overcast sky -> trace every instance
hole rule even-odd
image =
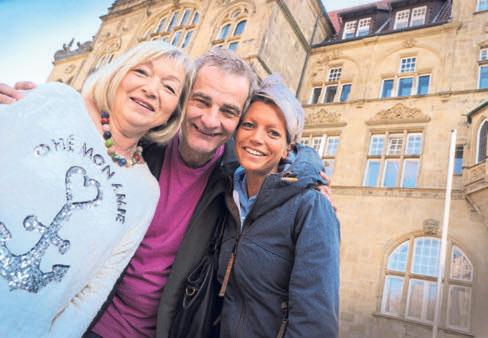
[[[84,42],[90,40],[96,33],[101,23],[100,16],[106,14],[108,9],[114,0],[0,0],[0,44],[1,48],[0,67],[0,82],[11,84],[20,80],[30,80],[41,84],[46,80],[51,70],[54,53],[74,37],[78,41]],[[371,0],[323,0],[325,7],[329,11],[371,2]]]

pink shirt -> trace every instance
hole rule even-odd
[[[191,168],[185,165],[178,151],[179,138],[175,137],[167,147],[159,181],[161,193],[160,198],[153,220],[144,238],[130,262],[126,273],[121,281],[117,286],[114,298],[92,331],[106,338],[113,337],[153,337],[155,333],[156,322],[161,293],[169,275],[178,249],[186,231],[191,217],[207,183],[209,177],[217,161],[224,154],[222,145],[209,162],[200,168]]]

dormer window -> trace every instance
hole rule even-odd
[[[354,37],[355,35],[357,21],[356,20],[352,21],[346,22],[344,26],[343,39],[348,39]]]
[[[416,7],[411,10],[409,9],[396,12],[394,28],[396,30],[411,27],[419,26],[425,24],[426,15],[427,11],[427,6],[423,6],[419,7]]]
[[[359,20],[358,25],[356,36],[365,36],[369,34],[371,22],[371,18],[366,18]]]
[[[412,9],[412,13],[410,23],[410,27],[412,27],[422,25],[425,23],[426,11],[427,7],[425,6],[421,6],[423,7],[419,7]]]

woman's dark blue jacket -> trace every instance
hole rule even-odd
[[[340,234],[339,223],[329,201],[312,187],[323,182],[319,175],[323,162],[312,149],[297,144],[296,158],[290,167],[279,173],[267,176],[258,194],[256,202],[249,213],[240,232],[241,227],[237,209],[230,190],[226,198],[227,206],[232,216],[226,225],[219,260],[218,280],[222,283],[231,253],[235,251],[235,259],[225,293],[221,322],[221,337],[277,337],[280,327],[285,337],[334,338],[338,336],[339,283],[339,254]]]

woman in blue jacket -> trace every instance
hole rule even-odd
[[[340,236],[339,223],[329,201],[313,187],[324,183],[320,175],[322,161],[313,150],[297,143],[303,129],[304,111],[300,104],[278,76],[273,75],[265,80],[253,97],[251,105],[243,117],[236,133],[236,154],[241,166],[235,171],[233,187],[226,197],[226,203],[231,215],[224,232],[219,260],[218,278],[222,285],[220,293],[224,298],[221,320],[221,337],[281,337],[334,338],[338,336],[339,274],[339,248]]]

